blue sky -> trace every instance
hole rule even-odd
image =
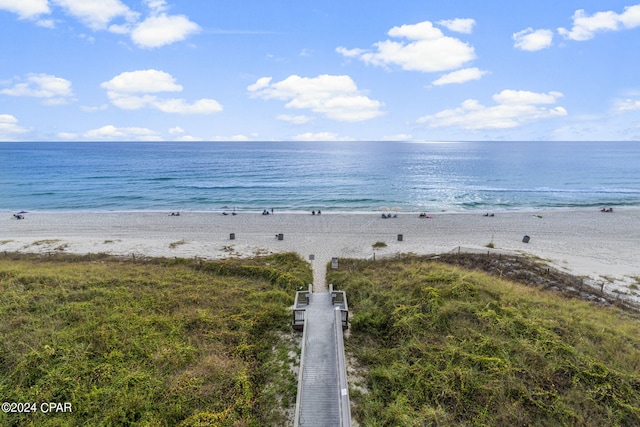
[[[165,140],[398,140],[421,141],[493,140],[640,140],[640,3],[612,0],[605,2],[562,0],[518,1],[367,1],[113,0],[0,0],[0,141]]]

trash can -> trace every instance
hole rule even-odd
[[[282,234],[278,234],[277,238],[279,239],[277,240],[283,240],[283,236],[285,236],[281,233]]]
[[[397,239],[399,241],[403,241],[403,234],[398,234]]]
[[[235,233],[230,233],[230,235],[229,239],[231,240],[235,240]]]
[[[530,237],[531,236],[525,235],[522,240],[522,242],[527,243],[529,243]]]

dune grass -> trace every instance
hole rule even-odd
[[[472,271],[416,257],[378,261],[341,260],[341,270],[327,272],[327,281],[347,293],[352,314],[350,336],[346,342],[347,351],[357,360],[361,370],[362,387],[351,387],[352,413],[360,425],[373,426],[482,426],[549,425],[590,426],[640,425],[640,318],[637,313],[601,306]]]
[[[62,256],[46,259],[31,257],[0,258],[0,398],[10,402],[69,402],[74,412],[57,414],[0,414],[0,426],[209,426],[248,426],[283,425],[288,417],[287,411],[295,404],[296,378],[290,367],[297,365],[298,345],[291,332],[288,308],[292,303],[296,289],[311,281],[309,265],[296,255],[284,254],[244,261],[210,262],[177,259],[135,262],[96,258],[75,260]]]

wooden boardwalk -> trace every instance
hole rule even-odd
[[[316,293],[309,291],[299,292],[296,296],[293,325],[297,330],[303,330],[302,350],[294,426],[342,427],[351,425],[349,402],[343,341],[343,330],[348,324],[348,309],[344,292],[334,291],[330,288],[330,292]]]

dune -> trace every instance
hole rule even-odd
[[[31,253],[61,252],[75,254],[104,253],[121,256],[176,257],[215,259],[237,256],[242,257],[279,252],[295,252],[311,262],[314,268],[314,287],[324,287],[325,266],[333,258],[363,258],[386,257],[404,253],[436,254],[454,251],[499,252],[536,257],[563,271],[588,278],[597,287],[606,282],[606,290],[635,300],[639,299],[640,265],[640,240],[637,229],[640,218],[640,208],[621,208],[609,213],[600,212],[596,209],[571,209],[495,212],[495,216],[485,216],[482,212],[448,213],[429,213],[428,218],[420,218],[417,213],[400,213],[397,218],[382,218],[379,213],[323,213],[319,215],[296,213],[277,213],[268,216],[253,212],[240,212],[236,215],[224,215],[220,212],[183,212],[177,217],[165,212],[27,213],[23,220],[15,220],[9,212],[1,217],[0,251]]]

